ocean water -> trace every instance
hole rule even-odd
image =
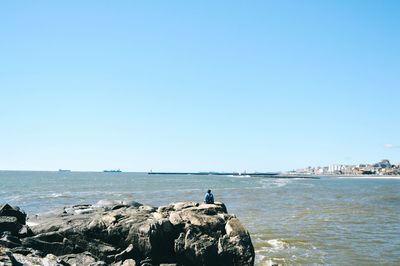
[[[2,171],[0,175],[0,202],[20,206],[30,215],[47,213],[68,205],[84,203],[95,203],[101,199],[134,200],[154,206],[166,205],[172,202],[187,201],[202,201],[205,192],[208,188],[212,189],[216,200],[224,202],[230,213],[235,213],[250,231],[256,252],[256,265],[269,265],[272,261],[287,265],[400,265],[400,180],[392,179],[359,179],[324,177],[317,179],[252,178],[228,176],[164,175],[148,175],[144,173],[105,173],[83,172],[14,172]]]

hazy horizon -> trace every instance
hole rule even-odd
[[[396,1],[306,1],[255,1],[250,3],[226,1],[183,2],[77,1],[59,2],[49,1],[9,2],[0,4],[0,93],[1,97],[0,112],[0,169],[27,170],[89,170],[120,169],[124,171],[282,171],[311,166],[339,164],[373,163],[387,158],[393,163],[400,163],[400,126],[398,122],[400,90],[400,2]]]
[[[87,169],[75,169],[65,168],[43,169],[0,169],[0,171],[25,171],[30,172],[28,171],[39,172],[57,172],[61,170],[67,171],[78,172],[102,172],[112,170],[119,170],[126,173],[137,173],[160,172],[170,172],[181,173],[179,172],[188,173],[208,172],[233,173],[251,173],[260,172],[258,173],[267,172],[284,172],[293,170],[297,169],[285,169],[270,171],[272,170],[267,170],[261,171],[244,169],[242,170],[217,170],[213,169],[203,170],[196,170],[191,169],[185,170],[169,170],[165,171],[164,169],[156,169],[140,170],[136,170],[128,169],[130,170],[123,169],[116,167],[117,168]],[[298,169],[310,167],[327,167],[330,165],[337,165],[337,163],[331,163],[326,165],[309,165],[297,168]],[[378,163],[378,161],[375,162],[359,162],[350,165],[367,164],[371,164]],[[392,164],[400,165],[398,162],[394,162],[389,159]],[[383,159],[379,161],[385,160]],[[389,158],[384,158],[387,159]]]

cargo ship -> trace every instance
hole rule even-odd
[[[119,169],[115,170],[103,170],[103,172],[110,173],[118,173],[123,172]]]

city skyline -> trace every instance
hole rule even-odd
[[[290,174],[300,174],[323,175],[377,175],[384,176],[382,175],[396,176],[400,176],[400,163],[393,163],[386,159],[382,159],[381,161],[373,163],[364,162],[355,164],[331,164],[323,166],[310,166],[303,168],[296,169],[284,172]]]
[[[159,2],[155,3],[122,1],[112,4],[106,1],[30,2],[10,2],[1,3],[0,14],[0,93],[1,97],[0,114],[0,169],[19,170],[55,170],[59,169],[86,170],[122,169],[126,171],[244,171],[283,171],[312,165],[353,164],[360,162],[373,162],[388,158],[395,163],[400,162],[400,126],[398,122],[400,90],[400,22],[398,18],[400,3],[396,1],[337,1],[329,3],[317,1],[304,2],[260,1],[245,3],[227,1],[177,2]]]

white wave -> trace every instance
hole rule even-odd
[[[229,177],[240,178],[251,178],[251,176],[249,175],[229,175]]]
[[[272,259],[268,259],[265,263],[266,264],[261,264],[264,265],[268,266],[279,265],[284,265],[285,260],[282,258],[270,258]]]
[[[279,266],[285,265],[285,259],[283,258],[274,258],[268,257],[264,255],[258,254],[256,254],[255,259],[255,265],[264,266],[281,265]]]
[[[281,187],[285,186],[293,181],[289,180],[290,179],[277,179],[274,183],[277,187]]]
[[[262,263],[266,258],[266,256],[265,255],[261,255],[256,252],[255,259],[255,265],[263,265]]]
[[[35,192],[37,193],[32,193],[28,198],[48,199],[61,198],[67,198],[72,196],[72,193],[70,192],[49,192],[43,193]]]
[[[270,239],[272,240],[268,240],[267,243],[271,246],[271,250],[276,251],[285,249],[287,246],[288,245],[284,242],[278,239]]]
[[[264,188],[278,188],[283,187],[293,182],[291,179],[262,179],[259,181],[263,189]]]

